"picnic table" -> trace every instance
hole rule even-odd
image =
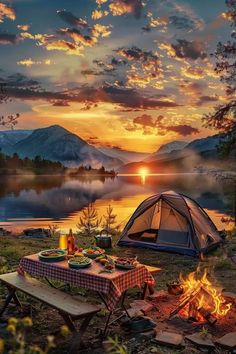
[[[100,273],[104,268],[100,263],[93,261],[90,267],[81,269],[73,269],[68,266],[67,260],[54,263],[48,263],[39,260],[38,254],[34,254],[23,257],[20,262],[19,269],[24,272],[28,273],[32,276],[44,278],[48,280],[60,281],[70,285],[73,285],[97,292],[109,312],[104,331],[104,334],[111,323],[110,318],[121,301],[121,307],[128,313],[124,305],[124,302],[127,290],[144,284],[145,294],[148,286],[153,286],[155,282],[152,274],[160,271],[160,268],[146,266],[140,263],[133,269],[129,270],[120,270],[116,269],[111,273]]]

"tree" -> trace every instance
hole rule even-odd
[[[10,127],[12,130],[17,123],[18,123],[19,113],[15,113],[17,114],[13,114],[5,116],[0,116],[0,126],[9,127]],[[0,82],[0,104],[7,103],[10,99],[6,92],[6,88],[7,84],[2,82]]]
[[[228,10],[224,13],[224,17],[229,20],[232,28],[231,35],[231,39],[225,43],[219,42],[215,52],[213,55],[216,60],[215,70],[220,76],[221,81],[226,84],[226,93],[229,100],[226,104],[216,106],[213,113],[207,114],[202,118],[205,126],[218,130],[225,134],[225,138],[220,145],[220,150],[224,156],[230,156],[230,153],[236,150],[236,101],[235,97],[236,89],[236,32],[236,0],[226,0],[226,5]]]
[[[102,227],[110,234],[114,234],[117,228],[118,227],[115,227],[117,215],[115,214],[113,214],[113,208],[109,205],[107,209],[106,210],[106,214],[102,217],[104,218],[104,222],[102,223]]]
[[[98,217],[98,213],[96,209],[95,208],[93,203],[91,203],[83,210],[82,211],[82,215],[79,219],[79,221],[77,225],[76,225],[80,232],[81,232],[85,235],[90,237],[96,235],[98,228],[101,223],[101,218]]]

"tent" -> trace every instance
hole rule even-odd
[[[207,252],[223,242],[217,229],[207,214],[196,201],[182,194],[177,193],[173,191],[168,191],[151,196],[143,201],[138,207],[131,217],[123,231],[118,242],[118,246],[128,246],[149,248],[162,251],[170,251],[193,256]]]

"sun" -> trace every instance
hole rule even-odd
[[[139,169],[139,175],[144,176],[148,175],[149,174],[149,170],[145,167],[143,167]]]

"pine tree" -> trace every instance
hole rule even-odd
[[[85,235],[90,237],[96,235],[99,226],[101,222],[101,220],[98,216],[98,213],[96,209],[95,208],[93,203],[91,203],[82,211],[82,215],[79,219],[79,221],[77,225],[76,225],[80,232]]]
[[[115,214],[113,214],[113,208],[109,205],[107,209],[106,208],[106,213],[103,217],[104,221],[102,224],[102,227],[110,234],[114,234],[116,232],[117,228],[118,227],[114,225],[118,222],[116,221],[117,215]]]

